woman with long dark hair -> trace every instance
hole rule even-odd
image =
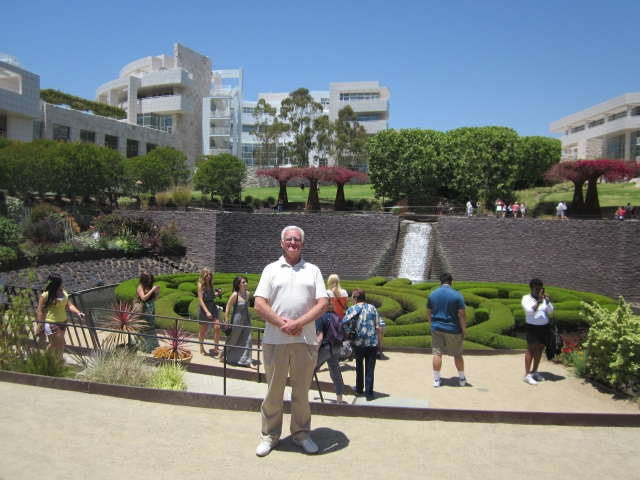
[[[64,337],[66,330],[67,311],[74,313],[84,319],[84,314],[79,311],[73,304],[68,301],[69,297],[67,292],[63,288],[63,281],[61,277],[57,275],[50,275],[47,280],[47,283],[38,303],[37,320],[44,323],[44,330],[49,340],[49,344],[46,350],[53,350],[61,357],[65,347],[65,339]],[[43,328],[40,322],[39,333]]]
[[[246,277],[239,275],[233,280],[233,288],[234,292],[230,296],[225,309],[225,322],[233,325],[232,333],[228,338],[225,345],[227,363],[245,366],[254,369],[258,369],[253,364],[251,346],[252,348],[251,328],[236,328],[236,326],[250,327],[251,323],[248,309],[250,293],[247,289],[248,282]],[[246,348],[226,348],[229,346],[241,346]],[[224,357],[221,354],[221,360],[224,361]],[[231,315],[231,321],[228,319]]]
[[[213,321],[214,335],[214,342],[216,345],[213,352],[214,357],[218,356],[220,352],[218,345],[220,340],[219,310],[214,301],[214,297],[222,295],[221,288],[214,291],[213,284],[213,276],[212,271],[208,268],[201,269],[198,285],[198,298],[199,302],[198,309],[198,319],[200,323],[199,336],[199,341],[203,343],[206,332],[210,329]],[[203,344],[200,344],[200,354],[207,355]]]
[[[136,290],[137,300],[133,303],[142,302],[142,311],[147,314],[141,317],[146,321],[147,325],[140,333],[150,335],[156,335],[155,314],[155,300],[159,297],[160,286],[154,286],[154,276],[144,271],[140,276],[140,280]],[[151,353],[153,349],[159,346],[158,338],[153,337],[138,337],[137,342],[141,351],[145,353]]]

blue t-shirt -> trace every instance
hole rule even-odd
[[[429,295],[426,307],[432,310],[431,317],[431,331],[435,331],[447,333],[458,334],[462,333],[459,317],[458,310],[464,310],[466,307],[462,294],[455,290],[450,285],[442,285]]]

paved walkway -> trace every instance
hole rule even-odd
[[[256,413],[215,410],[158,404],[4,383],[0,383],[0,478],[7,480],[32,479],[152,479],[257,478],[264,479],[309,478],[356,475],[360,478],[423,478],[454,479],[573,478],[638,478],[640,463],[636,448],[640,442],[640,428],[602,428],[420,422],[319,416],[313,416],[312,435],[322,450],[316,455],[307,455],[294,445],[288,435],[289,416],[285,414],[283,438],[277,448],[266,458],[255,457],[255,449],[260,440],[260,415]]]
[[[548,380],[536,386],[531,386],[523,382],[524,368],[524,354],[485,356],[465,356],[465,369],[469,384],[463,388],[458,386],[457,372],[450,357],[444,357],[442,370],[443,386],[434,389],[430,354],[385,353],[385,359],[377,362],[375,373],[375,388],[378,398],[369,404],[402,406],[489,410],[560,412],[625,413],[640,413],[638,404],[630,402],[622,397],[616,397],[606,390],[600,391],[589,383],[575,377],[564,367],[544,360],[539,370]],[[188,391],[222,394],[223,388],[222,378],[193,374],[187,374]],[[228,379],[227,394],[260,398],[264,398],[267,385]],[[341,363],[345,385],[355,385],[355,361]],[[220,361],[195,353],[193,362],[221,366]],[[331,382],[327,366],[318,375],[321,381]],[[313,382],[309,397],[311,401],[321,401]],[[323,393],[325,401],[335,400],[335,393]],[[347,396],[346,400],[353,402],[355,397]]]

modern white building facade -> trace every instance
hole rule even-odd
[[[640,92],[625,94],[550,123],[550,132],[555,133],[561,133],[563,160],[578,159],[595,159],[602,158],[640,161]]]
[[[27,71],[16,57],[0,53],[0,136],[13,140],[32,141],[34,137],[34,131],[39,137],[40,131],[40,78],[37,74]]]
[[[203,143],[203,153],[215,154],[219,147],[241,158],[246,165],[250,166],[254,164],[253,151],[259,147],[258,140],[250,133],[254,128],[255,122],[253,111],[258,101],[243,100],[242,83],[242,68],[238,72],[237,91],[231,86],[221,87],[224,92],[232,95],[224,100],[214,96],[205,100],[205,107],[211,106],[209,119],[203,117],[203,125],[210,130],[209,142]],[[357,115],[357,121],[364,127],[368,134],[373,135],[388,128],[390,90],[386,87],[381,87],[377,81],[368,82],[342,82],[330,83],[329,90],[309,92],[313,99],[322,105],[324,114],[328,115],[331,121],[336,120],[341,109],[349,104]],[[217,137],[218,125],[211,115],[219,115],[221,106],[214,102],[222,103],[225,114],[232,118],[230,131],[232,135],[227,139]],[[288,97],[290,93],[273,93],[259,93],[258,98],[263,99],[279,112],[281,107],[281,102]],[[311,153],[310,164],[317,165]],[[226,110],[226,105],[230,105],[230,111]],[[275,159],[274,164],[281,160]],[[220,133],[225,134],[227,129]],[[287,159],[281,159],[284,163]]]

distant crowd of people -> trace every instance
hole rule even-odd
[[[516,201],[512,203],[507,203],[499,198],[495,202],[495,210],[496,218],[505,218],[509,217],[514,218],[526,218],[527,208],[525,202],[519,203]]]

